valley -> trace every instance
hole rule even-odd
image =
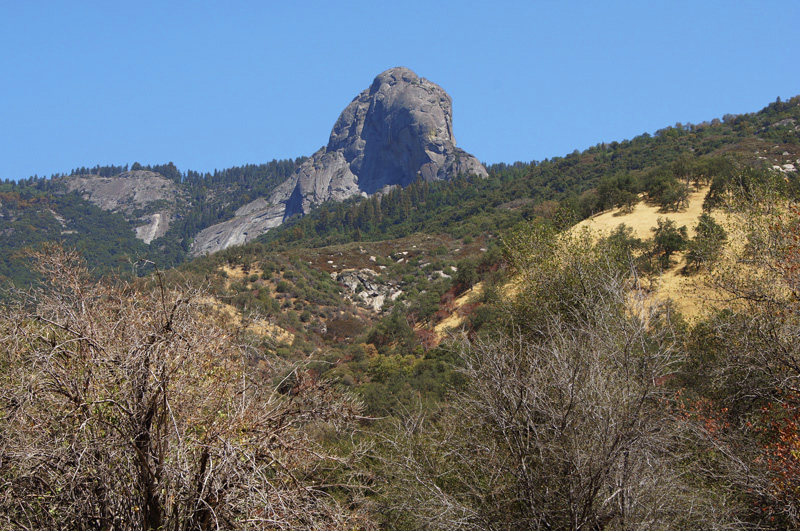
[[[454,145],[451,98],[442,88],[402,67],[383,72],[342,111],[325,147],[310,156],[200,173],[166,164],[84,167],[56,176],[0,183],[0,382],[0,523],[8,529],[27,518],[29,528],[209,529],[212,510],[221,528],[344,529],[788,529],[800,526],[798,399],[798,270],[800,97],[707,123],[676,126],[538,161],[485,165]]]

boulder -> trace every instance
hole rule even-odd
[[[337,274],[333,272],[331,276],[346,287],[350,294],[345,296],[351,300],[355,297],[356,301],[361,303],[367,308],[377,312],[381,311],[386,300],[394,300],[403,293],[394,285],[383,284],[377,281],[378,273],[367,268],[358,270],[354,269],[345,270]]]

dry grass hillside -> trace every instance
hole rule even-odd
[[[441,340],[448,336],[449,331],[460,328],[465,321],[466,317],[464,314],[463,309],[468,307],[478,299],[479,299],[483,292],[484,286],[483,282],[480,282],[455,299],[452,304],[453,310],[451,314],[435,325],[434,330],[437,340]]]
[[[640,202],[629,214],[620,209],[605,211],[579,223],[578,228],[586,226],[601,232],[609,232],[623,223],[632,228],[636,236],[643,239],[652,237],[652,228],[656,226],[658,217],[672,219],[678,227],[684,225],[689,229],[689,237],[694,236],[694,227],[697,223],[697,219],[702,213],[702,206],[705,195],[708,191],[708,187],[701,187],[690,194],[688,208],[675,212],[663,212],[658,206]]]
[[[659,218],[671,219],[678,227],[687,226],[689,239],[695,236],[695,227],[702,212],[702,204],[709,187],[701,187],[690,194],[688,207],[677,212],[664,212],[657,206],[641,201],[630,213],[618,208],[603,212],[578,224],[577,228],[588,227],[600,234],[608,234],[623,223],[633,229],[634,235],[644,240],[652,237]],[[689,318],[697,316],[703,310],[703,301],[709,298],[710,294],[703,286],[705,277],[702,272],[689,276],[682,273],[686,264],[684,253],[675,253],[675,265],[654,279],[653,288],[662,296],[671,298],[683,314]],[[717,222],[725,226],[727,223],[722,214],[714,213]]]
[[[662,211],[660,207],[642,201],[629,212],[622,209],[615,209],[603,212],[581,222],[573,230],[588,227],[599,235],[609,234],[623,223],[632,229],[635,237],[645,240],[653,237],[653,231],[659,218],[671,219],[678,227],[686,226],[689,238],[695,237],[695,227],[702,212],[702,205],[709,187],[705,186],[693,190],[690,194],[688,206],[676,212]],[[674,258],[674,265],[668,270],[652,278],[651,288],[657,291],[660,296],[671,298],[683,315],[689,318],[696,317],[703,310],[704,301],[712,299],[711,293],[704,285],[705,275],[702,271],[689,276],[685,275],[683,271],[686,264],[684,253],[675,253]],[[468,307],[478,299],[482,293],[483,285],[479,283],[454,301],[452,314],[436,325],[435,330],[437,337],[441,339],[447,336],[448,331],[459,328],[465,321],[464,309]],[[503,290],[506,295],[513,296],[517,291],[518,286],[512,278]],[[721,225],[728,225],[724,215],[718,212],[712,214]]]
[[[210,296],[202,297],[199,302],[207,306],[210,315],[214,315],[224,321],[227,326],[263,337],[268,338],[275,342],[281,343],[291,344],[294,339],[294,335],[290,332],[278,326],[271,323],[265,319],[247,319],[243,317],[242,313],[233,306],[220,301]]]

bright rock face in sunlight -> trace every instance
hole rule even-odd
[[[199,255],[210,253],[232,245],[244,243],[278,225],[293,214],[305,214],[313,207],[329,200],[340,201],[359,194],[370,195],[393,186],[406,186],[419,178],[429,181],[448,179],[463,174],[488,175],[485,169],[475,157],[456,147],[453,132],[451,98],[444,89],[403,67],[397,67],[382,73],[344,109],[333,128],[327,145],[312,155],[291,178],[278,186],[268,202],[259,199],[241,209],[236,218],[202,231],[196,239],[192,254]]]
[[[184,199],[185,194],[170,180],[155,172],[136,170],[122,173],[113,177],[104,177],[93,175],[81,175],[65,177],[64,181],[69,191],[78,191],[83,197],[104,210],[121,213],[136,224],[136,237],[148,244],[155,239],[166,234],[178,208],[177,203]]]

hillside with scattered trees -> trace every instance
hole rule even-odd
[[[187,243],[195,233],[276,185],[299,161],[277,161],[202,175],[166,165],[135,168],[159,173],[184,189],[190,198],[170,231],[148,245],[134,238],[130,221],[63,190],[58,177],[0,184],[3,293],[0,314],[0,526],[4,529],[794,529],[800,526],[800,401],[798,397],[800,316],[800,97],[773,103],[761,111],[700,124],[684,124],[543,161],[488,166],[488,177],[414,183],[374,196],[324,204],[246,244],[186,262]],[[697,309],[690,315],[658,289],[668,277],[680,277]],[[613,209],[620,222],[602,233],[577,222]],[[636,234],[630,227],[644,205],[660,214],[652,228]],[[703,212],[688,224],[673,221],[699,195]],[[130,168],[116,166],[73,171],[114,175]]]

